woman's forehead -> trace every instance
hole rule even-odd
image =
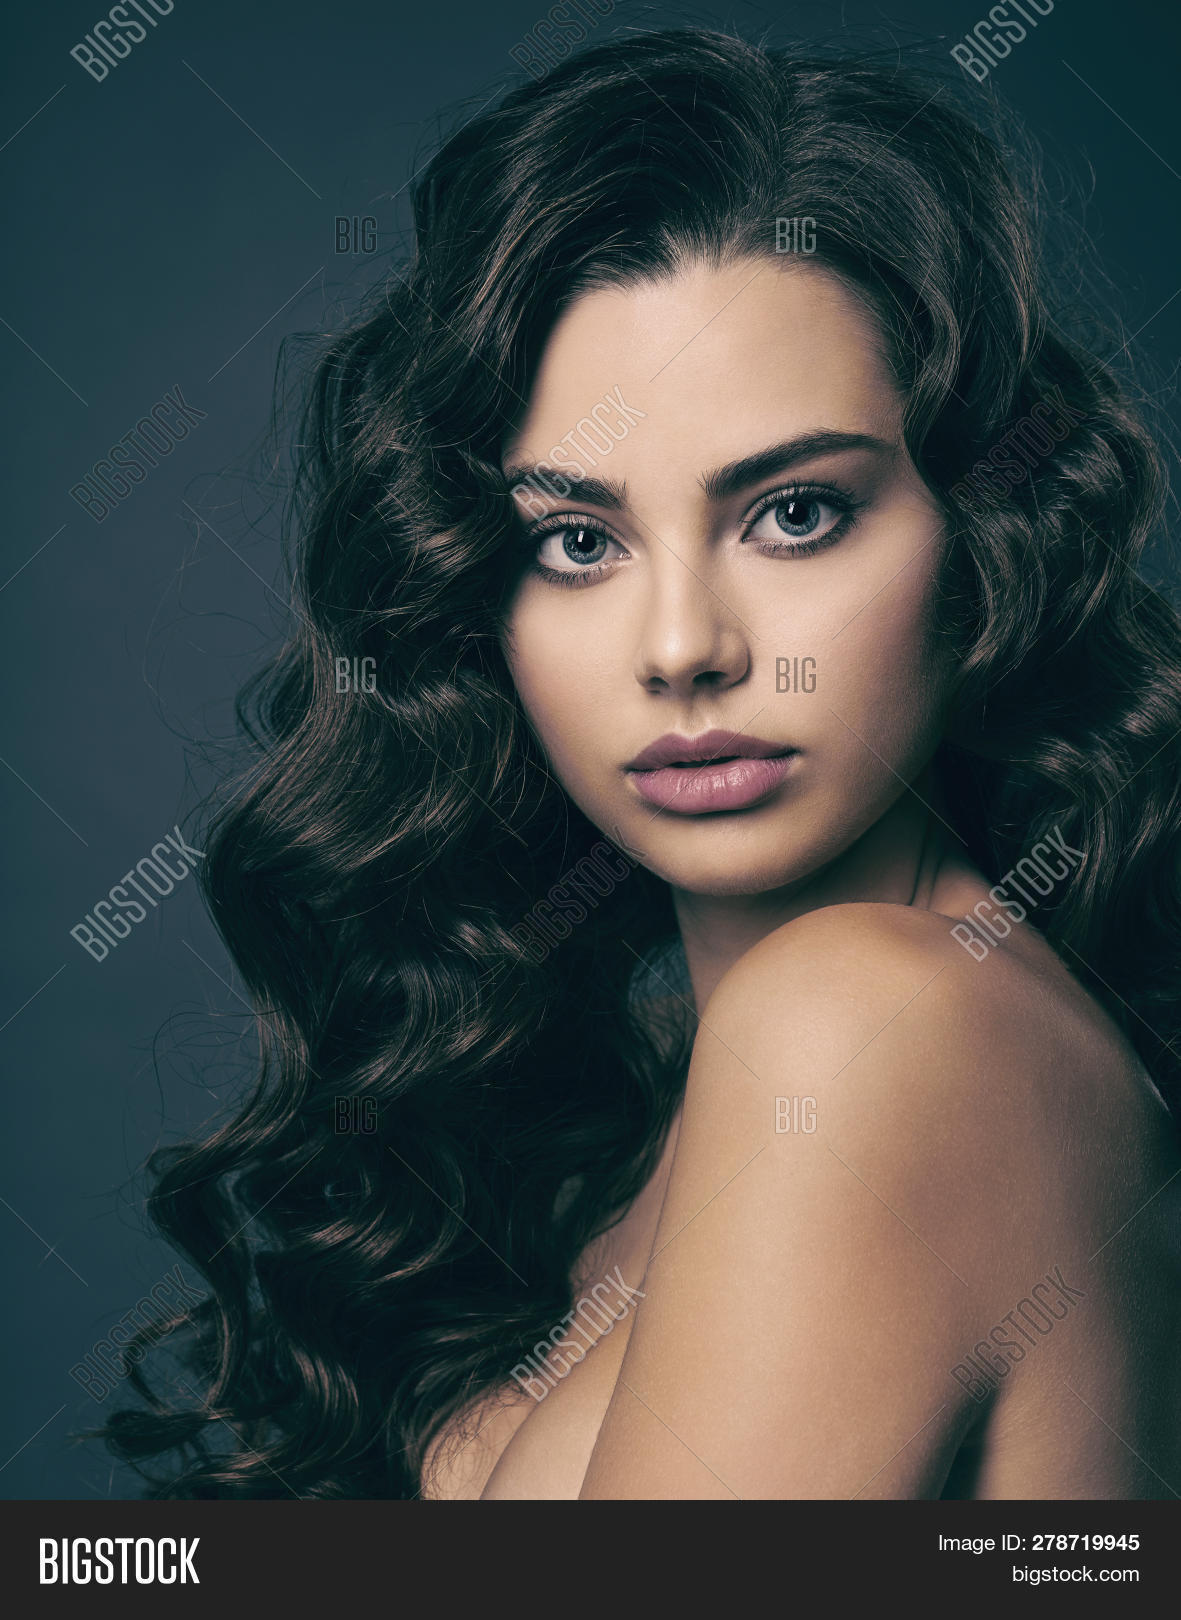
[[[769,258],[741,260],[722,267],[695,265],[668,278],[588,291],[570,305],[553,328],[540,358],[525,410],[504,447],[503,463],[512,466],[543,464],[582,420],[603,420],[612,402],[624,401],[631,422],[639,425],[611,453],[614,475],[658,461],[666,467],[706,469],[767,444],[822,429],[897,437],[902,403],[891,373],[876,320],[855,291],[819,267]]]

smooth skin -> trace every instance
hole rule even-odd
[[[542,465],[593,403],[614,393],[645,415],[589,475],[622,488],[624,506],[539,498],[535,486],[517,497],[527,530],[567,512],[584,515],[615,536],[596,580],[573,589],[530,574],[521,581],[508,618],[507,652],[520,699],[565,789],[591,819],[673,886],[698,1006],[745,948],[794,915],[844,899],[909,900],[925,808],[903,788],[923,772],[941,734],[955,666],[929,623],[945,538],[941,510],[915,470],[901,437],[902,404],[865,305],[830,277],[811,269],[745,260],[725,270],[695,269],[660,285],[596,292],[576,302],[550,336],[523,421],[505,449],[505,465]],[[693,737],[715,727],[798,748],[790,778],[769,803],[743,812],[699,818],[652,811],[621,769],[656,737],[673,730]],[[768,554],[766,547],[793,543],[769,512],[749,523],[762,498],[790,485],[836,485],[863,505],[840,541],[811,555]],[[711,498],[703,482],[749,457],[821,434],[857,437],[863,446],[785,459],[723,496]],[[815,690],[776,692],[776,659],[814,658]],[[552,536],[542,541],[542,560],[579,574]],[[815,530],[831,529],[836,510],[825,504]]]
[[[1176,1446],[1176,1286],[1153,1199],[1176,1168],[1168,1123],[1110,1030],[1049,966],[1008,953],[977,965],[950,941],[941,915],[889,905],[853,905],[821,910],[790,923],[745,954],[712,996],[701,1023],[668,1192],[634,1330],[581,1490],[582,1497],[939,1498],[960,1457],[960,1495],[1045,1498],[1167,1496],[1181,1483]],[[1081,1298],[1040,1295],[1061,1318],[1007,1334],[1026,1353],[985,1403],[951,1373],[969,1351],[1055,1270]],[[772,1134],[776,1096],[814,1097],[815,1132]]]
[[[1140,1497],[1181,1495],[1177,1216],[1181,1174],[1174,1127],[1130,1046],[1039,935],[1025,923],[978,962],[950,932],[990,886],[963,854],[929,769],[954,693],[955,662],[932,628],[945,535],[938,501],[916,472],[901,436],[901,402],[869,311],[853,291],[804,261],[745,260],[721,268],[694,264],[662,282],[586,293],[550,334],[527,410],[504,446],[506,470],[541,465],[591,406],[617,389],[641,418],[593,470],[597,498],[519,495],[525,554],[560,572],[600,571],[576,588],[527,570],[513,597],[504,643],[523,706],[560,782],[592,821],[669,882],[689,964],[697,1029],[685,1098],[652,1181],[619,1223],[582,1257],[577,1289],[617,1271],[642,1294],[574,1365],[554,1360],[555,1387],[539,1402],[509,1384],[434,1447],[428,1496],[489,1498]],[[742,811],[689,817],[642,802],[624,766],[665,731],[694,736],[716,727],[797,748],[791,773],[766,801]],[[1065,1280],[1045,1330],[1022,1321],[993,1381],[973,1379],[968,1358],[1050,1274]],[[837,511],[808,487],[837,487],[858,509],[833,543],[806,554],[785,547],[833,531]],[[814,657],[815,689],[776,691],[776,658]],[[753,455],[806,438],[813,448],[739,470]],[[795,505],[758,511],[767,496],[796,489]],[[564,514],[576,536],[535,533]]]

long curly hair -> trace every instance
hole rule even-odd
[[[857,289],[879,319],[904,401],[908,449],[947,514],[950,543],[937,606],[961,662],[955,720],[937,756],[958,832],[994,883],[1051,828],[1086,854],[1071,882],[1031,905],[1032,919],[1113,1017],[1166,1094],[1179,1078],[1181,628],[1174,610],[1136,569],[1164,501],[1159,456],[1114,373],[1052,313],[1032,211],[1003,145],[945,84],[869,56],[768,50],[711,30],[681,29],[611,40],[506,96],[447,140],[413,187],[415,244],[404,267],[318,359],[298,435],[301,458],[291,497],[293,604],[289,638],[239,702],[252,762],[206,830],[206,901],[255,1006],[261,1072],[236,1114],[200,1140],[153,1156],[150,1211],[161,1233],[202,1272],[209,1294],[170,1323],[199,1398],[176,1400],[137,1368],[138,1403],[112,1415],[105,1438],[162,1496],[411,1498],[424,1489],[424,1458],[444,1427],[493,1392],[570,1308],[578,1256],[623,1213],[652,1173],[685,1084],[689,1032],[640,1015],[636,965],[676,936],[668,888],[583,817],[553,780],[521,711],[502,651],[503,614],[523,553],[499,458],[557,314],[582,291],[775,249],[777,221],[816,221],[814,262]],[[996,455],[1047,401],[1056,407],[1050,445],[1006,468]],[[538,902],[582,895],[538,948]],[[592,892],[574,876],[589,857],[611,876]],[[338,693],[338,659],[375,676]]]

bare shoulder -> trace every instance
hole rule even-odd
[[[967,1351],[1056,1263],[1073,1277],[1165,1178],[1146,1170],[1153,1130],[1131,1079],[1134,1069],[1084,995],[1033,950],[974,959],[951,934],[953,919],[898,906],[853,904],[811,912],[767,936],[727,972],[701,1013],[666,1193],[632,1337],[583,1488],[582,1496],[938,1497],[963,1442],[981,1419],[975,1396],[957,1372]]]
[[[1025,990],[1036,1000],[1038,981],[1015,956],[996,950],[980,961],[962,947],[954,932],[956,921],[941,914],[898,904],[860,902],[833,905],[811,911],[774,930],[739,959],[720,982],[711,1000],[714,1011],[759,1002],[768,1009],[788,983],[820,1001],[820,1010],[828,1016],[844,1001],[851,1007],[864,1005],[865,993],[879,986],[882,999],[909,984],[916,969],[930,968],[932,976],[950,975],[943,988],[945,1011],[958,1001],[985,1018],[997,996]]]
[[[900,1020],[904,1043],[886,1038],[880,1053],[897,1051],[903,1043],[916,1055],[940,1061],[915,1068],[934,1079],[955,1069],[963,1038],[1002,1040],[1024,1016],[1036,1023],[1036,1010],[1046,991],[998,951],[979,963],[956,943],[949,918],[900,905],[858,903],[829,906],[806,914],[777,929],[743,955],[718,984],[701,1018],[704,1030],[739,1022],[754,1041],[780,1042],[787,1026],[809,1054],[822,1048],[837,1054],[852,1036],[876,1040]]]
[[[821,989],[826,979],[837,985],[846,970],[863,965],[878,971],[900,953],[939,955],[952,943],[948,918],[902,905],[861,902],[833,905],[810,911],[774,930],[742,955],[720,982],[712,998],[716,1001],[760,987],[768,976],[773,977],[789,965],[796,971],[808,970],[812,988]]]
[[[794,1037],[834,1045],[856,1034],[877,1038],[898,1020],[911,1055],[930,1060],[915,1067],[917,1083],[951,1084],[963,1069],[978,1076],[986,1059],[1012,1053],[1026,1079],[1032,1078],[1050,1053],[1057,1073],[1063,1062],[1108,1070],[1136,1060],[1113,1024],[1042,942],[1040,958],[998,948],[980,956],[965,949],[956,936],[956,919],[897,904],[851,903],[820,908],[783,925],[746,952],[721,980],[702,1015],[703,1028],[737,1019],[756,1037],[763,1028],[775,1040],[788,1020]],[[1002,1075],[994,1075],[988,1091],[1006,1090]],[[900,1049],[888,1040],[882,1051]]]
[[[774,1107],[780,1125],[800,1112],[777,1099],[804,1091],[826,1135],[872,1154],[895,1192],[914,1192],[918,1181],[974,1220],[1022,1167],[1032,1185],[1044,1186],[1049,1175],[1063,1197],[1085,1200],[1112,1179],[1127,1181],[1138,1157],[1155,1157],[1169,1123],[1129,1044],[1041,941],[1041,954],[994,950],[979,958],[961,946],[949,917],[900,905],[857,903],[822,908],[789,922],[748,951],[721,980],[702,1015],[691,1078],[696,1094],[745,1093],[763,1113]]]

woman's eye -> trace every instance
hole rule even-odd
[[[540,537],[536,557],[537,563],[552,572],[574,573],[627,554],[620,545],[603,532],[578,524],[572,524],[567,527],[551,530]]]
[[[744,538],[781,544],[784,540],[818,540],[834,529],[845,514],[834,502],[815,495],[800,494],[782,497],[763,512],[747,532]]]

